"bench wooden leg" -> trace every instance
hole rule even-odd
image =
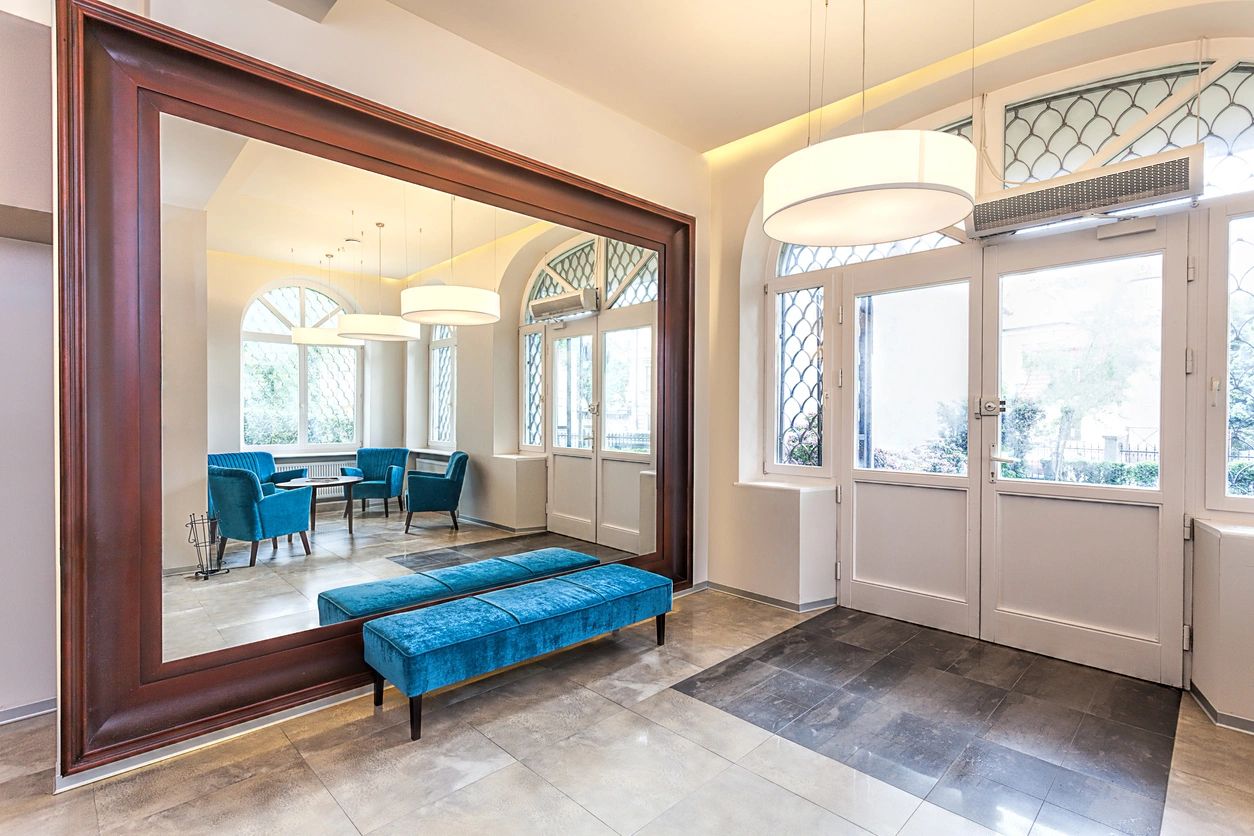
[[[421,694],[409,698],[409,708],[411,740],[416,741],[421,738],[422,695]]]
[[[655,617],[656,626],[657,644],[660,646],[665,644],[665,624],[666,614],[662,614]]]
[[[372,669],[371,672],[373,680],[373,705],[380,708],[383,704],[383,696],[385,683],[382,675]]]

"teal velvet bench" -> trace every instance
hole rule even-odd
[[[374,679],[374,705],[382,705],[384,682],[390,682],[409,699],[411,740],[421,737],[422,694],[575,644],[649,618],[656,618],[657,644],[665,644],[665,616],[672,606],[672,582],[663,576],[620,564],[608,564],[545,580],[541,580],[369,621],[363,626],[364,654]]]
[[[317,604],[321,626],[377,615],[439,599],[537,579],[559,573],[597,565],[601,561],[589,555],[562,548],[547,548],[540,550],[435,569],[408,575],[331,589],[318,594]]]

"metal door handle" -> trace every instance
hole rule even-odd
[[[1017,459],[997,456],[995,455],[990,455],[990,461],[998,463],[1014,463],[1018,461]]]
[[[998,475],[998,463],[1014,463],[1018,460],[999,456],[998,457],[997,442],[992,442],[989,446],[989,483],[996,483]]]

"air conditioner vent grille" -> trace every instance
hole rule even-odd
[[[1144,205],[1194,195],[1200,192],[1201,164],[1200,145],[1115,165],[1107,168],[1060,177],[1053,183],[1032,184],[1007,190],[1004,194],[977,203],[970,221],[972,234],[979,237],[1080,217],[1092,213]]]

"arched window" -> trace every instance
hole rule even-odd
[[[240,394],[242,445],[246,447],[331,448],[338,446],[347,449],[357,446],[360,438],[362,349],[358,347],[327,345],[297,345],[290,340],[293,327],[332,327],[340,314],[350,311],[349,305],[332,297],[326,290],[298,282],[272,289],[255,298],[245,310],[241,331],[241,363]]]

